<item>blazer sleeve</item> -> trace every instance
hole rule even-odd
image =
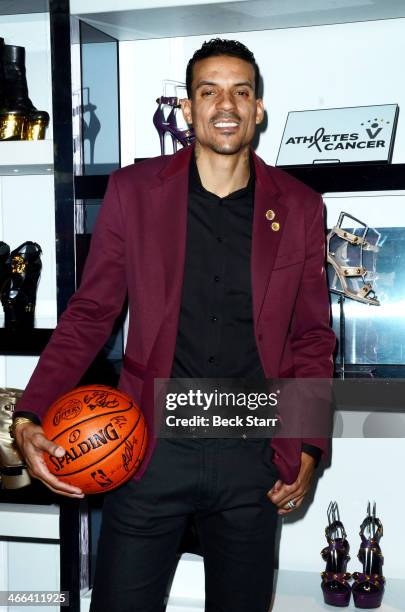
[[[319,196],[312,219],[306,225],[306,257],[303,274],[296,302],[290,331],[291,345],[293,354],[295,378],[302,379],[319,379],[308,383],[307,391],[310,399],[304,406],[305,427],[302,442],[320,448],[325,459],[328,454],[331,419],[331,379],[333,375],[333,353],[336,340],[335,335],[330,326],[330,308],[325,266],[325,247],[324,206],[322,198]],[[311,431],[323,431],[322,437],[313,436]],[[303,398],[308,394],[304,393]]]
[[[115,173],[110,177],[106,194],[95,227],[80,287],[72,297],[39,361],[25,391],[16,406],[16,411],[34,412],[40,418],[52,403],[62,394],[74,388],[110,335],[115,319],[121,312],[126,295],[127,287],[125,268],[124,219],[117,184],[117,179]]]

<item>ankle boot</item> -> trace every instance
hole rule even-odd
[[[36,299],[37,286],[42,266],[40,258],[42,251],[39,245],[33,242],[27,241],[10,253],[10,272],[2,291],[1,296],[1,301],[3,305],[5,316],[5,327],[9,329],[32,329],[34,326],[34,318]]]
[[[36,109],[29,97],[26,77],[25,58],[25,47],[4,44],[3,51],[4,79],[4,96],[3,111],[1,117],[0,140],[17,140],[21,139],[36,140],[43,139],[45,135],[45,129],[49,122],[49,116],[47,112]]]

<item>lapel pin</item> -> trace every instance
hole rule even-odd
[[[277,222],[273,222],[271,225],[271,229],[276,232],[279,231],[280,227],[280,224]]]
[[[270,209],[266,211],[265,216],[268,221],[272,221],[275,217],[275,212],[272,210]]]

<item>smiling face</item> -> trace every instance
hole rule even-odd
[[[192,93],[191,100],[183,100],[183,111],[186,121],[193,126],[199,147],[222,155],[234,155],[249,147],[255,133],[256,127],[263,119],[264,112],[262,100],[255,97],[254,68],[249,62],[236,57],[223,55],[210,57],[196,62],[193,68]]]

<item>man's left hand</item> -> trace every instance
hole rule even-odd
[[[278,515],[285,515],[300,507],[304,498],[310,487],[315,468],[315,460],[309,453],[301,452],[301,467],[296,481],[289,485],[280,480],[277,481],[273,487],[267,494],[268,498],[279,508]],[[293,508],[287,508],[287,503],[292,500],[296,503]]]

